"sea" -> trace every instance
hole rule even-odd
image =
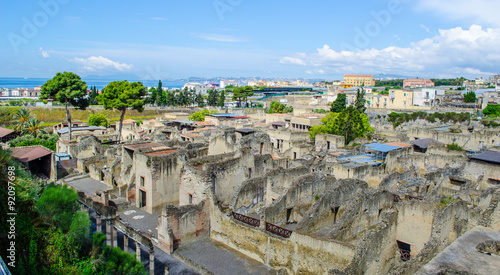
[[[33,89],[34,88],[42,85],[47,82],[50,78],[16,78],[0,77],[0,88],[14,89],[21,88]],[[103,88],[111,82],[117,79],[110,80],[102,79],[88,79],[82,78],[83,81],[85,81],[88,87],[95,86],[99,89]],[[171,89],[174,88],[182,88],[186,82],[180,81],[162,81],[162,87]],[[127,80],[130,82],[141,81],[145,87],[158,87],[158,80]]]

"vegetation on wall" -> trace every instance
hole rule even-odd
[[[453,112],[441,113],[436,112],[436,113],[417,112],[411,113],[399,113],[393,112],[388,115],[388,121],[393,123],[394,129],[403,123],[417,120],[418,119],[423,119],[431,123],[435,123],[437,121],[444,123],[452,122],[455,123],[469,121],[472,116],[468,113],[457,113]]]
[[[288,106],[279,102],[275,101],[271,101],[269,111],[267,111],[271,114],[276,113],[291,113],[293,112],[293,108],[292,106]]]

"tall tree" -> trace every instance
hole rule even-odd
[[[98,103],[96,99],[97,95],[98,97],[98,92],[96,86],[92,86],[90,90],[89,99],[89,104],[92,105],[97,105]]]
[[[312,126],[309,132],[312,138],[315,138],[315,135],[319,133],[325,133],[339,135],[343,136],[345,139],[345,144],[348,144],[356,138],[364,138],[369,133],[374,131],[370,125],[368,115],[360,113],[352,106],[351,106],[339,113],[330,113],[324,118],[322,120],[323,125]]]
[[[87,87],[86,83],[81,80],[81,77],[71,72],[66,72],[60,73],[59,71],[56,76],[42,85],[40,99],[46,99],[51,98],[65,104],[66,114],[69,127],[69,138],[72,139],[71,126],[71,117],[69,111],[69,105],[73,106],[80,109],[85,109],[89,105],[89,101],[85,99]]]
[[[175,106],[176,104],[176,100],[175,96],[173,92],[167,91],[166,94],[166,105],[171,106]]]
[[[366,110],[366,101],[364,97],[365,93],[363,90],[359,89],[358,88],[355,103],[355,108],[359,111],[357,112],[364,113]]]
[[[219,92],[216,90],[210,90],[206,93],[208,94],[207,99],[207,105],[212,106],[216,106],[218,105],[219,97]]]
[[[147,102],[145,101],[146,104],[150,104],[155,105],[155,104],[157,97],[157,91],[155,87],[151,87],[149,90],[150,95],[147,99]]]
[[[253,88],[249,86],[244,86],[246,87],[237,87],[233,89],[233,95],[232,99],[240,102],[240,106],[242,101],[246,102],[248,98],[254,95]]]
[[[225,103],[225,99],[226,95],[224,90],[222,90],[220,94],[219,100],[218,102],[218,106],[222,108],[224,107]]]
[[[163,93],[162,82],[163,81],[159,80],[158,86],[156,90],[157,91],[156,104],[157,106],[161,106],[162,104],[162,97]]]
[[[198,93],[196,96],[195,101],[198,105],[200,107],[204,107],[204,104],[205,106],[203,95],[202,97],[201,93]]]
[[[114,81],[109,84],[98,97],[97,100],[103,104],[105,109],[116,109],[122,111],[120,118],[119,135],[118,143],[121,141],[121,137],[123,122],[125,115],[126,110],[129,108],[142,112],[144,108],[144,102],[142,98],[146,93],[146,89],[141,82],[136,82],[130,83],[127,81]]]
[[[346,94],[344,93],[339,93],[337,96],[336,100],[333,102],[330,110],[331,112],[338,113],[342,111],[346,108]]]

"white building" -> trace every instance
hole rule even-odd
[[[196,90],[196,94],[201,93],[202,95],[207,94],[207,86],[199,83],[186,83],[182,88],[183,91],[186,87],[189,90]]]
[[[228,86],[232,85],[236,87],[240,86],[238,85],[240,84],[236,81],[232,80],[223,80],[225,81],[220,81],[220,88],[224,89]]]
[[[415,90],[413,92],[413,104],[417,106],[428,106],[428,107],[437,105],[436,98],[438,96],[444,96],[445,92],[446,91],[441,89],[423,88],[425,89],[421,89]]]

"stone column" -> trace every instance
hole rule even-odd
[[[150,274],[154,275],[155,268],[154,259],[155,259],[154,254],[154,247],[150,247],[152,248],[149,248],[149,266]]]
[[[101,215],[97,214],[96,215],[96,233],[102,232],[102,226],[101,219]]]
[[[106,220],[106,245],[111,246],[113,245],[113,240],[112,231],[111,220],[112,219],[108,218]]]
[[[114,227],[112,223],[111,225],[112,233],[113,243],[113,247],[119,247],[118,244],[118,230],[115,228]]]
[[[129,243],[128,241],[129,239],[127,235],[125,234],[123,234],[124,238],[124,246],[123,251],[128,253],[129,252],[128,243]]]
[[[136,246],[136,257],[137,261],[141,262],[141,253],[140,244],[136,241],[135,240]]]

